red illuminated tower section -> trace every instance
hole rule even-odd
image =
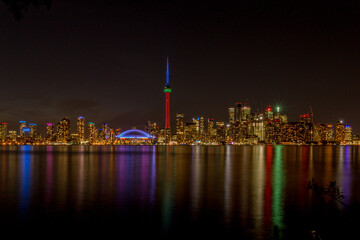
[[[167,57],[167,61],[166,80],[166,85],[164,89],[164,92],[166,96],[166,108],[165,127],[165,143],[170,143],[171,137],[170,117],[170,98],[171,88],[169,84],[169,61]]]

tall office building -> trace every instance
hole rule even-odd
[[[242,119],[242,104],[241,102],[237,102],[236,105],[235,117],[235,121],[241,121]]]
[[[252,121],[253,129],[253,135],[257,136],[260,142],[261,141],[265,141],[265,121],[263,114],[257,114],[255,117],[253,123]]]
[[[352,130],[351,126],[347,125],[345,125],[344,135],[345,139],[345,143],[347,144],[351,144],[352,142]]]
[[[196,132],[194,136],[195,141],[198,141],[200,138],[200,133],[199,128],[200,130],[200,126],[199,122],[200,118],[193,118],[192,121],[195,127],[195,132]]]
[[[266,120],[272,120],[273,118],[273,110],[271,106],[268,106],[266,109],[266,113],[265,114]]]
[[[176,114],[176,132],[177,138],[179,143],[183,143],[184,139],[184,114]]]
[[[226,141],[226,128],[224,122],[216,122],[216,141],[219,143],[225,143]]]
[[[24,137],[25,135],[24,130],[23,132],[23,128],[26,128],[26,121],[20,121],[20,132],[19,130],[20,137]]]
[[[185,124],[184,129],[184,142],[187,144],[191,144],[195,143],[197,135],[196,127],[196,123],[192,122],[188,123]]]
[[[206,133],[205,132],[204,117],[200,117],[199,120],[199,138],[201,142],[205,142],[205,137]]]
[[[229,122],[230,124],[234,123],[235,119],[235,108],[229,108]]]
[[[326,124],[326,141],[334,141],[334,129],[333,125],[329,124]]]
[[[251,111],[251,107],[246,104],[242,106],[241,110],[242,114],[241,113],[242,117],[242,121],[250,121]]]
[[[171,88],[169,84],[169,61],[167,57],[167,61],[166,78],[166,85],[164,89],[164,92],[166,96],[166,108],[165,127],[165,143],[169,143],[171,140],[171,135],[170,116],[170,98]]]
[[[93,122],[89,122],[88,124],[89,136],[89,140],[90,144],[92,144],[96,142],[97,140],[96,134],[97,130],[94,123]]]
[[[46,131],[46,135],[48,140],[53,140],[53,139],[55,132],[55,127],[53,123],[47,123],[46,126],[47,124]]]
[[[0,122],[0,140],[5,141],[7,137],[7,124],[6,122],[2,122],[1,124]]]
[[[147,121],[146,124],[145,131],[150,134],[151,134],[153,126],[152,125],[151,121]]]
[[[342,121],[338,121],[336,125],[336,131],[335,129],[336,133],[335,135],[336,139],[336,143],[337,142],[340,144],[345,144],[345,126]]]
[[[9,140],[13,142],[17,141],[16,140],[16,135],[17,137],[16,132],[17,131],[9,131],[8,134],[9,132],[8,137],[9,135]]]
[[[77,123],[77,133],[79,137],[80,141],[84,141],[84,117],[80,116],[79,118],[78,116]]]
[[[216,130],[214,126],[214,118],[209,118],[208,121],[206,138],[206,142],[209,143],[215,143],[216,139]]]
[[[37,125],[34,123],[29,123],[30,133],[30,137],[35,138],[37,135],[37,130],[36,132]]]
[[[57,141],[60,142],[68,142],[66,141],[70,140],[70,121],[68,117],[64,117],[59,123],[58,121],[57,128]]]

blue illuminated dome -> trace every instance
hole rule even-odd
[[[143,131],[135,129],[131,129],[126,131],[125,131],[120,134],[116,136],[117,138],[126,139],[149,139],[154,138],[153,136]]]

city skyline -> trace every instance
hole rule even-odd
[[[150,118],[164,125],[162,101],[164,97],[162,92],[165,72],[164,59],[168,56],[172,59],[170,68],[173,93],[171,97],[171,117],[178,112],[186,112],[187,116],[200,115],[221,119],[224,115],[224,106],[229,107],[235,102],[248,100],[254,109],[281,102],[286,106],[289,119],[296,119],[299,112],[307,112],[310,104],[319,122],[335,122],[340,119],[351,122],[356,132],[360,127],[360,113],[353,107],[357,102],[359,50],[359,18],[358,7],[351,2],[323,1],[302,4],[286,3],[274,6],[271,2],[262,4],[246,1],[239,3],[223,1],[202,4],[192,1],[152,3],[133,3],[129,1],[53,1],[50,7],[29,8],[21,20],[16,20],[1,1],[0,10],[3,18],[0,24],[1,36],[0,80],[3,86],[0,90],[0,118],[15,127],[20,118],[46,125],[44,119],[55,121],[65,116],[73,119],[82,114],[95,122],[111,122],[129,129],[133,124],[139,127]]]

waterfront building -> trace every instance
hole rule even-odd
[[[70,121],[68,117],[64,117],[59,123],[58,121],[57,128],[57,132],[56,137],[58,142],[66,142],[70,140]]]
[[[214,126],[214,118],[209,118],[208,121],[207,136],[206,142],[209,143],[215,143],[216,141],[216,130]]]
[[[235,116],[235,121],[242,121],[242,103],[240,102],[238,102],[234,105],[236,105]]]
[[[347,144],[351,144],[352,142],[352,130],[351,126],[347,125],[345,125],[344,136],[345,134],[344,138],[345,136],[345,143]]]
[[[8,134],[9,132],[8,136],[9,134],[9,139],[12,143],[16,142],[17,134],[17,132],[15,131],[9,131]]]
[[[326,124],[326,140],[327,142],[334,141],[334,128],[332,124]]]
[[[176,131],[177,139],[178,143],[183,143],[184,139],[184,114],[176,114]]]
[[[235,108],[229,108],[229,122],[230,124],[234,123],[235,119]]]
[[[199,120],[199,138],[202,144],[203,143],[204,143],[206,138],[206,134],[204,121],[204,117],[200,117]]]
[[[23,130],[23,128],[26,128],[26,121],[22,121],[18,122],[20,123],[20,130],[19,131],[20,137],[24,137],[24,133],[25,134]]]
[[[158,139],[160,134],[160,131],[158,126],[156,122],[155,122],[153,123],[152,124],[152,130],[150,134],[156,138],[154,139]]]
[[[252,132],[251,135],[258,137],[259,141],[263,142],[264,140],[265,142],[265,117],[262,115],[264,114],[257,114],[254,119],[254,120],[251,124],[252,128]]]
[[[29,123],[30,133],[30,137],[35,138],[37,137],[37,125],[34,123]]]
[[[90,144],[96,143],[97,141],[97,130],[95,124],[93,122],[89,122],[88,124],[89,140]]]
[[[184,133],[184,140],[186,144],[194,144],[196,142],[197,136],[197,132],[196,127],[197,129],[196,123],[192,122],[187,122],[186,124],[185,122]]]
[[[79,118],[78,116],[77,123],[77,133],[79,137],[80,142],[85,140],[84,122],[84,117],[80,116]]]
[[[339,144],[345,144],[345,126],[342,121],[338,121],[336,125],[336,132],[335,136],[336,138],[336,142]]]
[[[226,128],[224,122],[216,122],[216,142],[221,144],[225,144],[227,139],[226,134]]]
[[[273,110],[271,106],[270,105],[266,108],[265,115],[266,120],[271,120],[269,121],[273,120],[273,116],[274,118],[273,114]]]
[[[153,126],[152,125],[151,121],[147,121],[146,123],[145,130],[147,133],[151,134]],[[118,135],[117,133],[116,135]]]
[[[46,126],[46,136],[47,140],[52,141],[54,140],[55,131],[55,127],[53,123],[47,123]]]
[[[250,121],[251,119],[251,107],[246,104],[244,105],[243,105],[241,109],[242,113],[241,116],[242,114],[242,121]]]
[[[1,141],[5,141],[7,137],[8,132],[7,128],[7,124],[6,122],[2,122],[1,124],[0,122],[0,139]]]

